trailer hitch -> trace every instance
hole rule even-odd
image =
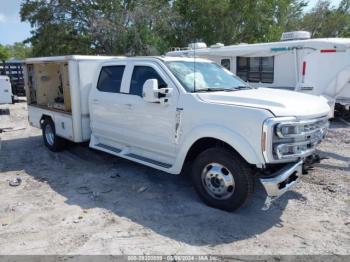
[[[305,159],[303,164],[302,173],[304,175],[308,175],[308,172],[314,168],[314,164],[317,164],[321,162],[322,160],[327,159],[329,158],[327,157],[322,157],[318,154],[313,154]]]

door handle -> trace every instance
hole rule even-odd
[[[99,100],[98,99],[94,99],[93,98],[92,103],[97,104],[99,103]]]

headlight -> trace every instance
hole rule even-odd
[[[263,128],[264,145],[262,145],[263,152],[266,162],[281,162],[289,161],[310,155],[315,149],[316,145],[320,143],[325,136],[328,125],[328,118],[326,117],[308,120],[299,121],[293,117],[287,117],[283,118],[272,118],[265,121]]]
[[[293,138],[304,137],[312,134],[323,128],[327,128],[329,123],[327,118],[323,118],[321,119],[317,119],[305,121],[291,122],[281,123],[277,124],[276,129],[276,134],[281,138]]]
[[[280,137],[284,137],[289,136],[296,135],[300,133],[299,127],[291,124],[279,124],[277,127],[277,135],[278,133]]]

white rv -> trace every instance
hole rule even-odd
[[[10,80],[8,76],[0,75],[0,104],[10,104],[13,102],[13,98],[11,86]]]
[[[245,81],[249,82],[253,86],[258,86],[293,90],[326,97],[333,108],[336,102],[343,109],[349,110],[350,102],[350,38],[338,38],[310,39],[310,34],[307,32],[300,31],[294,32],[284,33],[280,42],[263,43],[255,44],[242,44],[226,46],[219,43],[208,48],[205,43],[197,43],[191,44],[186,48],[176,48],[172,51],[167,53],[167,56],[193,56],[210,59],[222,65]]]

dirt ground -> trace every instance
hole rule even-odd
[[[350,254],[350,127],[339,121],[333,122],[326,140],[320,147],[320,154],[329,157],[316,167],[294,190],[287,193],[267,211],[261,211],[265,196],[264,191],[260,185],[246,206],[234,213],[229,213],[208,207],[200,201],[186,177],[170,175],[117,157],[89,149],[87,145],[73,145],[66,151],[59,153],[52,153],[44,147],[40,130],[30,127],[27,122],[26,103],[18,103],[10,106],[10,115],[0,115],[0,128],[12,128],[1,134],[0,165],[0,255],[11,254],[160,254],[166,255],[185,254],[249,255],[271,254]],[[18,177],[23,181],[18,187],[10,187],[8,182]]]

